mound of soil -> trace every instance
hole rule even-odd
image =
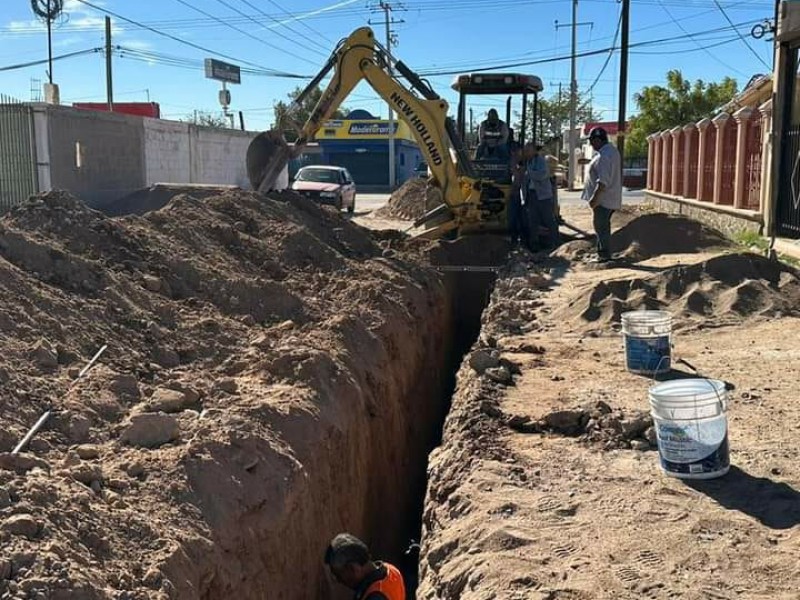
[[[646,309],[662,309],[690,320],[696,316],[706,322],[738,321],[761,316],[800,315],[800,280],[797,271],[782,263],[749,253],[741,253],[718,256],[703,262],[687,266],[676,266],[650,276],[609,280],[591,284],[578,292],[555,317],[600,326],[619,322],[621,314],[629,310]]]
[[[688,254],[716,248],[730,247],[731,243],[721,233],[698,222],[683,217],[660,213],[641,215],[624,224],[612,234],[611,243],[612,252],[619,257],[633,262],[645,260],[659,255],[678,254]],[[595,250],[594,241],[580,240],[563,244],[552,255],[572,260],[580,260]],[[618,215],[629,218],[629,215]],[[615,213],[615,220],[619,217]]]
[[[201,199],[217,195],[225,191],[239,189],[234,186],[192,185],[170,184],[155,184],[147,188],[140,189],[119,199],[95,206],[99,210],[109,216],[121,216],[133,214],[142,215],[148,212],[160,209],[167,205],[172,198],[180,194],[188,194],[197,199]]]
[[[140,216],[110,218],[62,192],[39,196],[0,219],[0,509],[0,598],[292,598],[333,597],[319,559],[330,537],[342,529],[386,535],[370,541],[387,559],[404,543],[408,515],[424,483],[425,455],[436,434],[450,332],[447,298],[439,276],[398,259],[386,259],[368,232],[288,191],[266,197],[234,189],[203,198],[180,193],[159,210]],[[8,453],[50,406],[56,412],[23,455]],[[69,382],[103,343],[110,346],[98,365],[71,391]],[[398,473],[401,477],[377,477],[374,473]]]
[[[383,218],[390,218],[406,220],[414,220],[421,217],[441,203],[441,199],[437,200],[428,185],[427,180],[419,178],[413,178],[408,180],[393,193],[386,205],[376,211],[376,216]]]

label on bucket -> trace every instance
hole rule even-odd
[[[641,373],[650,373],[665,372],[671,369],[671,359],[670,336],[648,337],[636,337],[625,335],[625,347],[627,366],[630,371]]]
[[[680,422],[655,419],[660,458],[663,469],[669,473],[690,475],[712,473],[727,469],[730,465],[726,417],[722,416],[717,418],[692,422]]]

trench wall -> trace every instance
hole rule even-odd
[[[415,571],[416,559],[409,565],[403,554],[415,530],[426,484],[427,457],[437,440],[446,411],[452,332],[451,297],[442,281],[433,276],[426,284],[408,285],[405,305],[396,305],[381,317],[384,325],[371,332],[362,324],[343,317],[329,332],[341,338],[347,351],[333,361],[320,357],[315,376],[321,385],[315,390],[261,389],[264,396],[290,394],[292,404],[271,403],[258,418],[271,424],[267,431],[254,426],[252,435],[241,435],[224,443],[205,441],[190,449],[184,465],[192,497],[210,528],[209,535],[188,539],[164,563],[163,574],[174,586],[174,598],[221,598],[286,600],[348,598],[353,594],[330,582],[322,563],[324,551],[333,534],[346,530],[363,538],[376,556]],[[305,397],[305,403],[295,401],[298,393]],[[242,464],[258,464],[249,472]]]

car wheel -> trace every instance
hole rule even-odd
[[[354,194],[349,205],[347,210],[349,214],[353,215],[355,211],[356,199],[355,194]]]
[[[343,207],[342,197],[340,194],[335,200],[334,204],[336,209],[340,211],[341,211]]]

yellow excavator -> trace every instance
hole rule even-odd
[[[534,107],[538,106],[538,94],[542,89],[541,79],[530,75],[484,73],[459,76],[453,86],[460,94],[457,125],[448,115],[448,104],[421,78],[378,42],[370,28],[364,27],[356,30],[339,44],[324,67],[295,101],[296,107],[332,72],[331,78],[318,103],[305,123],[298,131],[299,137],[291,147],[278,129],[266,131],[254,138],[247,151],[247,171],[253,189],[263,192],[271,191],[291,159],[299,155],[359,83],[364,80],[385,100],[412,131],[429,168],[431,184],[439,189],[443,203],[418,220],[415,225],[428,227],[420,236],[435,240],[444,236],[486,232],[502,233],[507,230],[506,208],[511,189],[509,160],[482,159],[473,161],[462,141],[465,131],[466,97],[475,94],[507,94],[506,124],[511,118],[511,95],[521,95],[525,108],[529,94],[533,95]],[[522,109],[523,121],[522,131],[511,137],[513,144],[524,145],[526,111]]]

